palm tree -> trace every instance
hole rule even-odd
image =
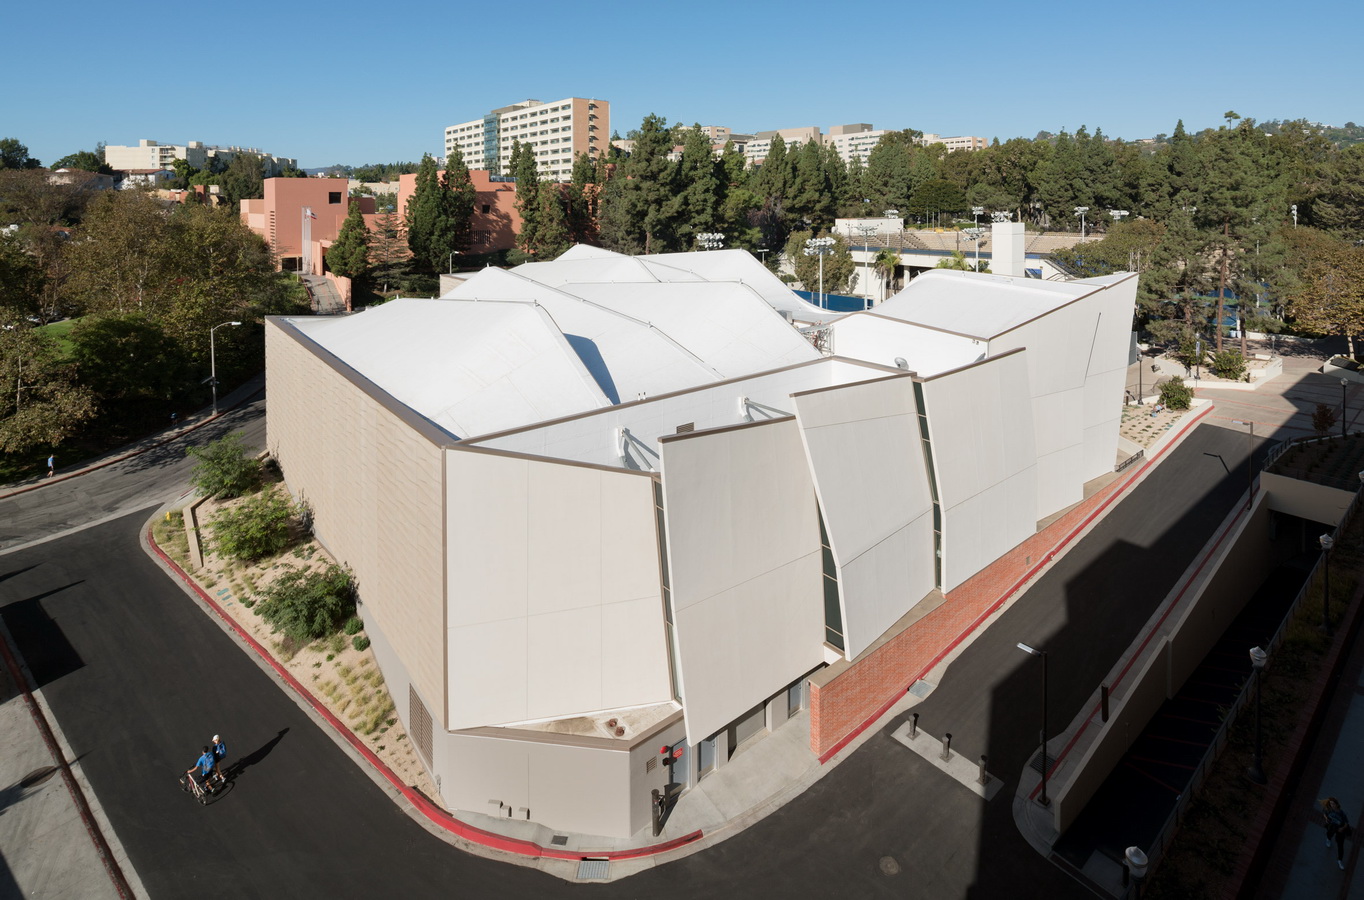
[[[885,302],[887,289],[894,278],[901,261],[900,255],[889,247],[878,251],[874,261],[874,268],[883,281],[883,293],[882,302]]]

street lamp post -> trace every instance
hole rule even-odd
[[[1342,390],[1341,434],[1342,438],[1346,437],[1347,427],[1346,421],[1348,412],[1347,405],[1347,394],[1348,380],[1344,378],[1340,378],[1340,383]]]
[[[1075,213],[1079,215],[1081,219],[1081,243],[1083,243],[1085,238],[1085,215],[1089,209],[1087,206],[1076,206],[1074,209]]]
[[[1297,204],[1292,204],[1290,208],[1295,229],[1298,225],[1298,208]]]
[[[1040,741],[1042,750],[1041,767],[1041,788],[1039,803],[1044,807],[1049,806],[1050,802],[1047,793],[1047,771],[1048,767],[1047,744],[1047,652],[1032,647],[1020,641],[1016,646],[1030,655],[1041,657],[1042,663],[1042,715],[1040,735]]]
[[[212,394],[212,413],[215,417],[218,413],[217,397],[216,354],[215,334],[217,329],[226,326],[238,326],[243,324],[239,321],[229,321],[210,327],[210,357],[211,367],[210,382]]]
[[[820,307],[827,307],[827,297],[824,293],[823,277],[824,257],[833,252],[835,242],[833,237],[829,236],[808,239],[805,243],[804,255],[809,256],[817,256],[819,263],[819,294],[821,298]]]
[[[1263,772],[1262,761],[1261,689],[1262,675],[1267,658],[1266,652],[1258,646],[1250,649],[1249,653],[1253,668],[1253,673],[1256,680],[1255,689],[1255,746],[1253,760],[1246,773],[1247,777],[1256,784],[1263,785],[1267,783],[1267,779]]]
[[[975,271],[980,272],[979,247],[979,239],[980,233],[979,222],[979,218],[984,212],[983,206],[974,206],[970,208],[973,216],[973,233],[975,237]]]
[[[1323,604],[1323,628],[1328,638],[1334,636],[1330,620],[1329,610],[1330,600],[1330,554],[1335,542],[1334,538],[1329,534],[1322,534],[1318,539],[1323,552],[1324,585]]]
[[[722,248],[725,239],[723,234],[719,233],[701,233],[697,235],[697,242],[707,251]]]

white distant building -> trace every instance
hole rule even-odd
[[[850,163],[855,158],[865,164],[871,151],[887,131],[883,129],[873,129],[871,125],[866,123],[859,123],[831,127],[826,142],[834,147],[845,163]]]
[[[145,172],[172,169],[174,159],[182,159],[195,169],[204,169],[211,159],[216,159],[225,166],[238,154],[249,153],[260,157],[265,165],[265,177],[276,177],[286,169],[297,168],[297,159],[278,157],[258,149],[232,146],[224,147],[193,141],[183,145],[160,143],[156,141],[143,139],[136,146],[118,145],[105,145],[105,163],[115,170],[125,172]]]
[[[874,707],[906,687],[868,660],[936,607],[953,602],[953,590],[1038,531],[1038,521],[1082,499],[1085,482],[1114,470],[1136,278],[1129,274],[1060,284],[944,270],[928,273],[873,311],[837,316],[804,303],[745,251],[718,251],[629,257],[579,245],[556,261],[481,271],[438,300],[398,300],[346,318],[270,318],[267,327],[268,444],[293,492],[308,499],[318,538],[357,575],[366,629],[405,726],[447,805],[466,814],[509,815],[585,835],[628,836],[650,826],[651,790],[687,791],[747,744],[778,728],[803,730],[817,758],[857,726],[824,688],[832,672],[855,673]],[[813,322],[822,351],[793,324]]]
[[[570,180],[574,158],[585,152],[594,159],[607,148],[611,136],[609,101],[572,97],[550,102],[527,100],[491,111],[478,119],[444,128],[444,152],[446,157],[458,147],[468,167],[508,175],[512,150],[515,142],[532,147],[541,179],[564,182]]]
[[[759,132],[746,143],[743,150],[747,166],[761,165],[768,155],[774,138],[780,135],[789,149],[808,142],[822,144],[823,136],[818,126],[801,127]]]

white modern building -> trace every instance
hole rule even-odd
[[[444,147],[446,158],[458,147],[468,168],[485,170],[497,174],[508,174],[512,150],[516,142],[530,147],[535,154],[539,173],[544,180],[565,182],[570,180],[574,158],[585,152],[594,159],[607,148],[610,136],[610,103],[602,100],[571,97],[551,102],[527,100],[491,111],[478,119],[446,127],[444,131]]]
[[[743,150],[747,166],[761,165],[770,152],[773,140],[780,135],[788,149],[809,142],[823,144],[823,136],[818,126],[801,127],[758,132],[745,145]]]
[[[297,168],[297,159],[278,157],[258,149],[232,146],[224,147],[193,141],[183,145],[161,143],[143,138],[136,146],[118,145],[105,145],[105,163],[116,171],[129,172],[141,172],[172,169],[174,160],[182,159],[195,169],[203,169],[214,159],[226,167],[236,155],[249,153],[260,157],[265,165],[265,177],[276,177],[286,169]]]
[[[268,443],[292,491],[311,505],[318,538],[357,575],[366,627],[400,714],[447,805],[462,812],[528,819],[549,829],[621,837],[649,827],[652,789],[682,792],[772,729],[806,729],[815,755],[832,740],[833,710],[810,709],[810,683],[830,667],[854,669],[920,610],[952,602],[952,590],[1038,530],[1038,521],[1080,500],[1086,482],[1113,470],[1136,276],[1053,283],[950,271],[930,272],[874,311],[837,317],[802,302],[752,257],[739,250],[628,257],[580,245],[553,262],[483,270],[438,300],[399,300],[346,318],[271,318],[267,328]]]

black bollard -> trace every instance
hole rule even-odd
[[[909,736],[911,740],[917,738],[917,725],[919,714],[917,713],[912,713],[910,721],[910,727]]]
[[[983,785],[988,784],[989,776],[986,770],[987,762],[987,756],[983,754],[980,757],[978,783]]]

